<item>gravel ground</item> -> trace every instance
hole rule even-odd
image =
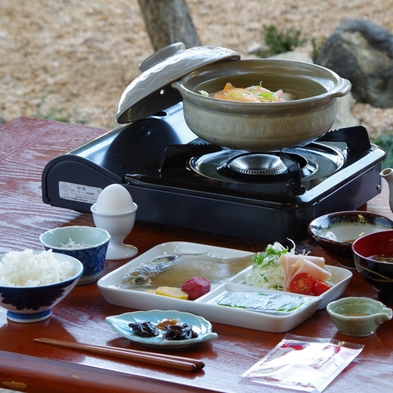
[[[0,67],[1,73],[0,102],[0,116],[5,122],[20,116],[35,116],[86,124],[109,129],[115,127],[114,117],[121,94],[127,85],[139,74],[138,63],[151,54],[152,50],[141,16],[137,0],[53,0],[20,0],[16,1],[0,0]],[[276,25],[278,29],[293,28],[300,30],[306,38],[314,38],[320,42],[327,38],[345,17],[367,19],[393,31],[393,20],[391,16],[392,0],[377,1],[355,0],[340,1],[278,0],[186,0],[202,43],[232,48],[246,57],[251,44],[263,42],[262,25]],[[356,104],[352,112],[371,132],[380,133],[385,130],[393,130],[393,109],[382,110],[365,105]],[[311,47],[305,46],[302,50],[311,52]]]

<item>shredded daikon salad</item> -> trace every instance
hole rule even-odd
[[[269,244],[266,248],[264,252],[259,252],[253,259],[254,262],[252,271],[245,279],[245,284],[267,289],[283,290],[284,286],[284,272],[282,267],[279,262],[280,256],[290,252],[287,247],[285,247],[278,242],[273,243],[275,244]]]
[[[91,247],[91,245],[87,243],[81,242],[76,242],[70,238],[69,237],[69,241],[66,243],[61,243],[61,246],[70,249],[75,249]]]

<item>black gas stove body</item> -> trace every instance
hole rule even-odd
[[[181,102],[156,115],[116,129],[50,161],[43,171],[42,180],[43,201],[48,204],[87,213],[103,188],[113,183],[122,184],[127,188],[138,205],[137,220],[170,225],[267,242],[275,241],[300,240],[307,236],[307,225],[313,218],[333,211],[358,209],[380,192],[380,177],[381,163],[386,154],[379,147],[370,143],[366,129],[362,126],[345,128],[329,132],[318,140],[304,147],[268,153],[281,159],[286,169],[279,175],[252,175],[232,172],[226,163],[226,159],[249,154],[220,148],[197,138],[185,124]],[[200,162],[206,155],[208,163]]]

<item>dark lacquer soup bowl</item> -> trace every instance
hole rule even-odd
[[[373,287],[378,293],[378,299],[387,305],[393,305],[393,230],[388,230],[369,234],[359,238],[353,243],[352,247],[355,265],[357,270],[365,281]]]

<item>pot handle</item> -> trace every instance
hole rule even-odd
[[[331,96],[334,97],[342,97],[349,93],[350,92],[352,87],[351,83],[348,79],[342,78],[341,79],[341,84],[337,87],[335,91],[332,92]]]
[[[179,89],[178,86],[179,86],[179,82],[178,80],[174,80],[171,84],[171,87],[174,88]]]

